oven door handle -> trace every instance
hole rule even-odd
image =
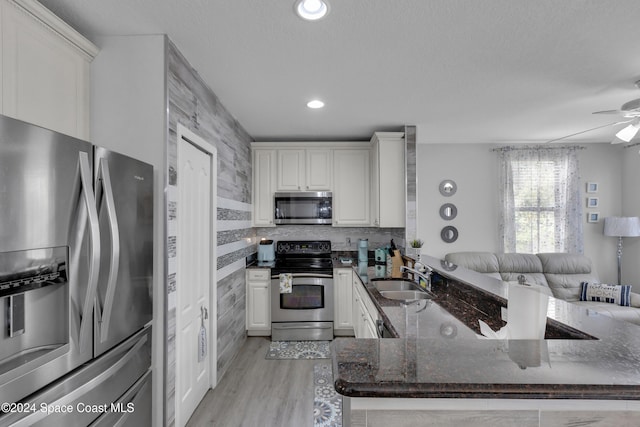
[[[292,273],[292,278],[333,278],[333,274],[313,273]],[[271,276],[271,279],[279,279],[279,274],[275,274]]]
[[[332,325],[323,326],[311,325],[302,325],[298,324],[292,325],[284,325],[278,324],[277,323],[276,328],[281,330],[290,329],[333,329]]]

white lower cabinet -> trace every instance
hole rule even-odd
[[[376,323],[380,316],[366,290],[356,275],[353,275],[353,325],[355,338],[378,338]]]
[[[246,327],[248,336],[267,336],[271,335],[270,297],[270,269],[250,269],[246,270]]]
[[[334,270],[333,276],[334,280],[334,335],[341,336],[353,336],[353,272],[352,268],[340,268]]]

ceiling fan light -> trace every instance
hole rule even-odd
[[[640,129],[637,124],[631,124],[619,131],[615,136],[619,139],[625,142],[629,142],[633,139]]]

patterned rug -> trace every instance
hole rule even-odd
[[[266,356],[266,359],[324,359],[330,357],[330,341],[272,341]]]
[[[314,427],[342,427],[342,396],[335,391],[332,370],[330,363],[319,363],[314,366],[314,408],[313,413]]]

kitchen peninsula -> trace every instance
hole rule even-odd
[[[398,338],[370,339],[339,338],[334,341],[332,352],[335,387],[344,397],[344,425],[367,426],[412,423],[451,412],[457,416],[456,423],[473,421],[473,425],[565,425],[570,421],[587,420],[597,425],[640,425],[640,329],[634,324],[614,320],[579,306],[549,296],[547,328],[544,340],[497,340],[478,338],[478,320],[484,320],[494,331],[505,325],[501,318],[501,307],[506,307],[508,287],[502,282],[430,257],[423,257],[422,261],[434,269],[433,299],[407,304],[383,298],[376,288],[373,269],[360,278],[391,334]]]

